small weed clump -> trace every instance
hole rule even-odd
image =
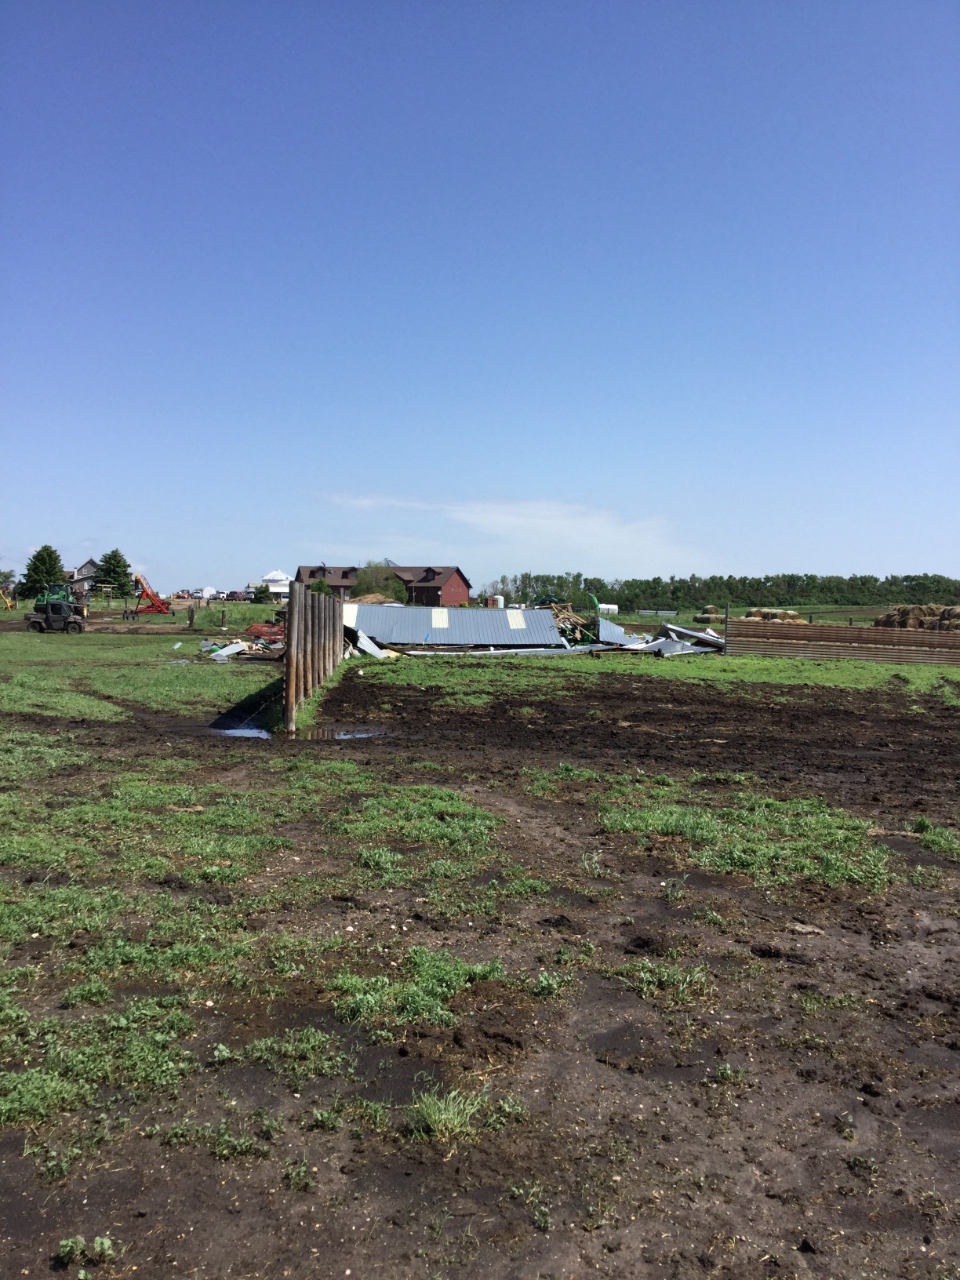
[[[311,1108],[311,1119],[309,1127],[321,1132],[333,1133],[337,1132],[342,1128],[343,1122],[344,1102],[338,1095],[328,1109]]]
[[[533,1180],[525,1180],[523,1183],[509,1187],[511,1198],[522,1200],[531,1209],[531,1221],[537,1229],[546,1233],[550,1231],[553,1224],[549,1206],[546,1200],[546,1190],[541,1182]]]
[[[114,1262],[117,1258],[117,1250],[110,1236],[97,1236],[90,1247],[82,1235],[77,1235],[72,1238],[61,1239],[56,1259],[62,1266],[68,1266],[74,1262],[83,1262],[94,1265]]]
[[[833,996],[827,995],[817,990],[808,990],[800,993],[799,1002],[802,1017],[816,1017],[824,1012],[848,1010],[858,1007],[861,1002],[858,996],[847,993]]]
[[[398,865],[402,860],[400,855],[396,852],[385,848],[375,848],[361,851],[358,860],[358,865],[362,868],[383,873],[389,873],[395,870]]]
[[[445,1091],[438,1086],[414,1094],[408,1111],[410,1127],[414,1135],[423,1140],[433,1139],[444,1142],[473,1136],[478,1126],[475,1121],[489,1108],[489,1101],[483,1093],[469,1093],[456,1088]]]
[[[847,1160],[847,1166],[854,1175],[872,1183],[877,1179],[880,1169],[879,1165],[873,1158],[857,1155]]]
[[[218,1160],[228,1160],[247,1157],[263,1158],[270,1154],[268,1144],[249,1132],[245,1123],[241,1121],[237,1132],[233,1132],[228,1121],[223,1119],[213,1135],[212,1152]]]
[[[312,1169],[306,1160],[297,1161],[287,1160],[284,1172],[284,1181],[291,1190],[303,1193],[314,1190],[316,1186],[315,1180],[312,1176]]]
[[[917,887],[932,890],[942,889],[944,884],[944,876],[942,870],[937,867],[918,865],[913,868],[908,877],[911,884]]]
[[[745,1066],[735,1067],[728,1063],[722,1063],[717,1066],[714,1078],[717,1083],[724,1084],[746,1084],[749,1079],[749,1071]]]
[[[434,952],[422,947],[411,947],[404,964],[405,976],[396,981],[382,975],[362,976],[345,969],[340,971],[328,985],[332,990],[342,993],[334,1006],[337,1016],[349,1023],[401,1025],[418,1022],[439,1026],[452,1026],[456,1020],[448,1005],[453,996],[467,985],[480,980],[504,977],[503,963],[498,960],[472,966],[444,951]]]
[[[571,976],[551,972],[544,970],[531,982],[529,988],[531,995],[538,999],[545,1000],[559,996],[564,986],[573,980]]]
[[[525,1104],[520,1100],[508,1095],[498,1100],[494,1108],[488,1115],[485,1122],[485,1127],[495,1131],[501,1130],[509,1123],[524,1123],[529,1117],[529,1112]]]
[[[246,1048],[245,1055],[250,1061],[261,1063],[281,1076],[293,1091],[299,1091],[308,1079],[349,1074],[354,1067],[354,1060],[340,1049],[338,1038],[314,1027],[306,1027],[298,1030],[287,1030],[283,1035],[257,1039]]]
[[[952,861],[960,861],[960,835],[956,832],[944,827],[932,823],[925,817],[920,817],[914,822],[913,831],[921,835],[921,846]]]
[[[687,876],[677,878],[671,878],[664,882],[661,896],[668,905],[674,905],[678,904],[684,900],[686,893],[686,884]]]
[[[839,1135],[846,1141],[855,1142],[856,1138],[855,1119],[851,1112],[841,1112],[835,1117],[834,1124],[834,1128]]]
[[[694,919],[715,928],[724,933],[727,932],[730,926],[728,922],[724,916],[712,908],[701,908],[694,913]]]
[[[672,1004],[686,1004],[695,996],[703,997],[709,994],[713,986],[710,971],[701,965],[685,966],[673,963],[655,962],[644,958],[613,968],[604,970],[606,976],[616,977],[642,997],[663,996]]]

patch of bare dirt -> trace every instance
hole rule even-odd
[[[643,853],[629,838],[605,835],[584,803],[537,799],[524,791],[522,769],[565,761],[606,769],[751,771],[774,796],[822,794],[893,832],[920,811],[937,821],[956,822],[960,743],[956,709],[899,695],[765,687],[733,692],[633,675],[563,700],[532,724],[496,708],[467,715],[434,707],[428,694],[411,694],[390,718],[391,737],[361,742],[237,742],[191,739],[188,750],[217,776],[256,786],[261,762],[281,751],[359,760],[400,781],[426,780],[410,763],[427,759],[451,768],[429,776],[503,816],[502,846],[533,873],[560,880],[588,853],[598,857],[604,876],[582,888],[509,903],[496,919],[436,919],[407,891],[356,896],[250,915],[247,928],[328,932],[349,927],[374,939],[397,935],[477,961],[501,956],[509,975],[546,969],[567,979],[557,998],[540,1000],[510,982],[481,981],[455,997],[453,1028],[410,1027],[399,1043],[380,1045],[335,1023],[324,991],[292,980],[272,1003],[235,996],[203,1013],[197,1053],[307,1024],[341,1032],[359,1061],[355,1079],[310,1083],[299,1096],[260,1066],[209,1068],[191,1082],[177,1106],[204,1122],[226,1090],[244,1117],[259,1109],[285,1122],[270,1159],[216,1160],[205,1148],[164,1146],[140,1136],[145,1125],[165,1122],[165,1107],[144,1108],[132,1132],[52,1186],[40,1182],[19,1133],[0,1134],[0,1276],[45,1275],[62,1236],[109,1232],[128,1248],[112,1274],[138,1280],[196,1277],[426,1277],[564,1280],[595,1275],[653,1280],[895,1277],[951,1280],[960,1275],[960,939],[957,869],[902,834],[886,837],[905,865],[934,867],[944,878],[940,889],[902,880],[879,896],[855,887],[761,889],[743,877],[691,873],[681,901],[667,901],[663,882],[678,866],[670,841]],[[329,1107],[336,1092],[402,1106],[428,1081],[520,1099],[529,1117],[459,1142],[424,1143],[400,1129],[379,1133],[345,1124],[334,1134],[309,1126],[310,1107]],[[685,1005],[639,993],[610,969],[642,960],[705,967],[711,991]],[[83,739],[107,752],[171,752],[167,728],[85,726]],[[375,709],[364,687],[347,680],[332,693],[326,715],[360,725]],[[325,866],[322,843],[307,820],[284,829],[304,871]],[[305,1161],[315,1186],[299,1192],[283,1181],[284,1160]],[[45,951],[33,942],[14,961],[43,966]]]

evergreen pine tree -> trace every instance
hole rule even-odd
[[[104,554],[96,566],[96,583],[98,587],[110,586],[114,595],[131,596],[135,594],[135,586],[130,573],[130,564],[118,548]]]
[[[37,549],[27,562],[23,580],[18,586],[18,594],[21,598],[36,597],[50,585],[65,583],[65,571],[59,553],[48,543]]]

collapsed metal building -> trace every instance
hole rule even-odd
[[[381,647],[404,646],[425,646],[471,650],[544,650],[569,651],[572,647],[561,632],[551,609],[472,609],[364,604],[347,601],[343,607],[343,626],[368,637]],[[625,647],[639,639],[602,616],[599,620],[599,645]]]

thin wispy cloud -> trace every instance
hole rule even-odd
[[[699,557],[695,549],[682,543],[667,518],[627,519],[612,509],[551,500],[505,501],[493,499],[429,502],[379,495],[329,494],[326,501],[343,511],[355,512],[355,530],[364,537],[359,546],[355,536],[340,546],[366,549],[369,556],[372,541],[395,560],[458,562],[476,577],[484,579],[525,569],[555,572],[577,570],[610,578],[689,572]]]

